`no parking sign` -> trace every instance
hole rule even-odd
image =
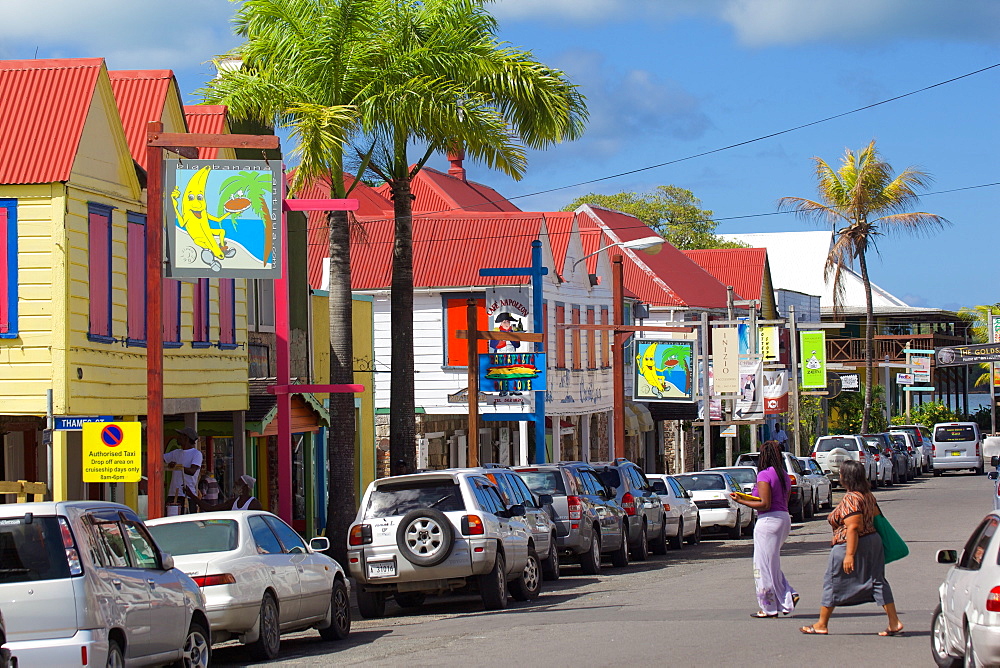
[[[83,482],[138,482],[141,478],[141,424],[137,422],[83,423]]]

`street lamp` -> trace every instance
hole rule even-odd
[[[614,247],[624,248],[634,250],[641,250],[650,255],[654,255],[660,252],[665,242],[664,239],[658,236],[650,236],[628,241],[620,241],[610,244],[584,256],[573,263],[571,269],[575,268],[578,264],[591,257],[599,253]]]

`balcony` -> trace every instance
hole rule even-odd
[[[885,360],[887,356],[890,361],[905,361],[905,348],[930,350],[938,347],[966,344],[966,337],[937,333],[928,334],[878,335],[874,336],[874,353],[873,358],[876,363]],[[865,340],[861,338],[826,338],[827,361],[846,364],[863,364],[865,360]]]

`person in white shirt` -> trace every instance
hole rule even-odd
[[[199,435],[197,431],[190,427],[185,427],[176,431],[181,448],[163,454],[167,469],[171,471],[172,475],[168,491],[168,497],[185,497],[187,490],[197,494],[197,483],[202,465],[203,457],[197,446]],[[197,512],[197,506],[191,502],[189,512]]]
[[[777,441],[782,451],[788,451],[788,442],[789,438],[782,426],[781,422],[776,422],[775,427],[774,440]]]

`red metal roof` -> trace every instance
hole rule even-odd
[[[142,168],[146,170],[146,153],[147,123],[158,122],[163,119],[163,112],[171,82],[174,76],[171,70],[120,70],[108,72],[121,118],[131,156]]]
[[[28,60],[0,61],[0,184],[29,184],[68,181],[99,74],[104,65],[103,58]]]
[[[664,243],[659,253],[653,256],[640,251],[622,250],[625,260],[623,270],[625,287],[643,301],[655,306],[668,306],[714,308],[725,308],[727,303],[727,291],[725,286],[677,248],[668,243]],[[595,206],[589,206],[596,217],[592,218],[588,215],[580,216],[581,230],[586,227],[588,218],[604,230],[612,242],[634,240],[654,235],[653,231],[641,221],[633,216]]]
[[[223,105],[187,105],[183,108],[189,132],[201,134],[226,134],[227,107]],[[213,159],[218,157],[219,147],[199,147],[199,159]]]
[[[746,300],[760,300],[767,261],[767,252],[765,248],[735,248],[726,249],[687,250],[683,252],[725,285],[733,287],[739,298]]]
[[[490,187],[450,175],[428,167],[423,167],[411,181],[411,191],[415,198],[413,205],[413,213],[459,213],[476,212],[480,213],[499,212],[520,212],[519,208]],[[378,187],[377,191],[391,203],[391,190],[387,184]]]

